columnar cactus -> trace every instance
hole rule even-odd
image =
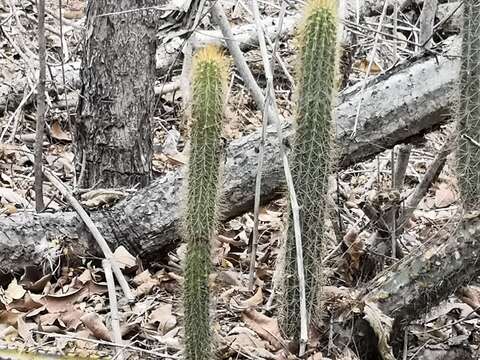
[[[460,97],[457,122],[458,137],[457,152],[457,162],[458,180],[462,199],[466,210],[480,209],[480,2],[476,0],[464,0],[462,59],[460,82]]]
[[[327,207],[326,197],[331,164],[332,160],[334,123],[332,111],[337,78],[338,57],[337,34],[337,0],[308,0],[306,6],[298,40],[299,52],[297,63],[297,86],[296,133],[291,156],[292,175],[300,209],[306,286],[307,311],[310,318],[318,303],[318,292],[321,281],[320,265],[322,256],[322,248],[326,231],[325,218]],[[295,241],[292,219],[291,215],[286,244],[286,279],[282,323],[283,329],[288,336],[299,338],[299,293]]]
[[[195,55],[193,64],[191,146],[189,161],[189,170],[187,182],[187,197],[183,223],[183,236],[187,244],[187,252],[185,268],[184,299],[185,327],[185,360],[211,360],[213,351],[209,307],[209,288],[208,279],[212,267],[210,249],[212,237],[216,231],[218,199],[221,173],[221,163],[223,147],[222,134],[222,125],[228,70],[228,62],[221,52],[215,47],[208,47],[201,50]]]

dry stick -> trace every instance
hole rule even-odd
[[[78,214],[89,230],[94,238],[97,242],[105,257],[105,259],[110,261],[114,273],[120,286],[125,296],[129,301],[133,301],[135,298],[131,291],[127,281],[120,269],[106,241],[99,231],[97,227],[78,201],[73,195],[66,185],[61,182],[49,169],[43,167],[43,172],[45,176],[60,192],[67,200]],[[27,154],[27,155],[32,162],[32,156]]]
[[[392,210],[390,215],[391,215],[390,231],[391,233],[391,257],[396,260],[396,249],[397,245],[396,236],[396,210]],[[395,173],[396,168],[395,167],[396,163],[395,162],[395,147],[393,147],[391,151],[391,174],[392,188],[393,190],[396,186],[395,181],[396,180]]]
[[[422,44],[423,49],[429,50],[432,46],[433,42],[432,39],[434,32],[434,23],[435,17],[437,10],[438,4],[437,0],[430,0],[424,2],[422,11],[419,18],[420,24],[420,28],[419,43]],[[418,47],[417,51],[422,51],[422,49]]]
[[[122,345],[123,343],[121,331],[118,311],[117,298],[114,280],[112,270],[111,263],[109,260],[103,259],[102,264],[104,269],[108,290],[110,306],[111,321],[113,340],[116,344]],[[121,348],[116,348],[116,358],[120,360],[125,360],[125,354]]]
[[[266,110],[269,106],[271,100],[269,94],[268,83],[267,86],[267,90],[265,107],[262,116],[262,129],[259,150],[257,170],[255,184],[254,211],[254,220],[252,240],[252,245],[250,257],[249,280],[249,290],[252,291],[254,287],[255,277],[255,268],[257,248],[259,239],[259,216],[261,192],[262,172],[264,159],[266,131],[268,123],[265,109]]]
[[[15,129],[17,126],[23,108],[35,91],[38,84],[38,81],[29,91],[27,94],[25,94],[18,106],[14,112],[10,117],[7,123],[4,127],[1,135],[0,136],[0,143],[2,142],[5,135],[10,126],[12,121],[14,121],[12,133],[6,143],[13,143],[15,135]],[[5,117],[7,113],[5,110]]]
[[[365,74],[360,92],[363,93],[366,87],[371,69],[376,55],[379,38],[380,37],[378,33],[382,30],[383,23],[388,5],[388,1],[385,0],[382,12],[377,29],[377,33],[375,33],[374,42],[370,58],[367,69]],[[361,107],[363,98],[361,98],[357,106],[355,121],[354,126],[351,137],[352,139],[355,138],[358,125]]]
[[[35,142],[34,165],[34,170],[35,178],[34,182],[35,198],[35,207],[37,212],[43,211],[45,206],[43,199],[43,174],[42,170],[43,156],[42,152],[45,122],[45,91],[46,61],[45,26],[45,0],[38,0],[38,44],[39,50],[38,54],[39,60],[39,77],[37,89],[37,112],[36,127]]]
[[[271,106],[274,122],[277,128],[277,133],[281,155],[283,159],[284,169],[293,214],[296,249],[297,270],[299,282],[300,304],[300,339],[299,356],[302,357],[305,353],[306,347],[308,340],[308,326],[306,302],[305,283],[303,256],[303,250],[301,237],[299,208],[287,157],[283,149],[283,137],[275,97],[273,82],[273,74],[267,51],[264,30],[262,26],[257,0],[252,0],[252,5],[258,37],[266,78],[268,95],[271,99]]]
[[[62,182],[57,179],[48,169],[44,169],[45,175],[48,179],[61,193],[69,202],[81,218],[97,242],[104,254],[105,258],[111,262],[113,271],[123,291],[125,296],[129,301],[133,301],[135,298],[130,289],[128,283],[115,260],[113,254],[104,238],[101,234],[96,226],[78,201],[71,193]]]
[[[69,130],[72,135],[73,129],[72,123],[70,117],[70,110],[68,104],[68,98],[66,88],[67,90],[66,83],[65,70],[64,47],[65,47],[64,43],[64,39],[63,22],[60,20],[59,23],[61,52],[60,61],[61,59],[61,65],[62,79],[64,91],[64,95],[65,105],[67,116],[67,122],[69,126]],[[73,172],[73,184],[74,192],[77,188],[77,181],[76,168],[75,164],[72,168]],[[63,18],[62,13],[62,0],[59,0],[58,4],[59,6],[59,19]],[[73,151],[75,154],[75,141],[72,144],[74,148]]]
[[[256,256],[259,238],[259,233],[258,229],[259,223],[260,198],[261,188],[262,174],[264,155],[266,128],[268,124],[268,118],[265,110],[268,109],[271,104],[272,99],[269,95],[270,93],[269,84],[267,84],[265,104],[262,113],[262,129],[259,147],[258,163],[255,184],[254,211],[254,224],[252,238],[252,244],[250,258],[249,281],[249,290],[252,291],[254,286],[255,276],[255,270]],[[279,17],[279,21],[275,41],[272,52],[272,67],[276,59],[275,55],[279,44],[279,35],[281,32],[283,25],[283,18],[285,14],[286,8],[285,2],[283,2],[281,11]]]
[[[453,138],[451,136],[438,153],[433,161],[430,165],[421,181],[416,187],[412,195],[407,199],[404,211],[399,222],[402,228],[410,218],[420,202],[423,199],[431,185],[436,179],[442,170],[445,164],[447,156],[452,152],[454,144]]]
[[[211,8],[211,12],[215,23],[220,27],[228,48],[235,62],[236,66],[252,96],[258,108],[263,112],[264,108],[265,100],[261,89],[258,85],[249,67],[237,42],[236,42],[225,13],[222,7],[216,2]],[[271,110],[267,110],[267,112],[269,123],[273,122]]]
[[[134,351],[136,353],[142,353],[154,356],[160,359],[166,358],[179,359],[177,357],[170,355],[161,354],[157,352],[145,349],[131,345],[126,344],[122,345],[109,341],[103,340],[99,340],[86,337],[78,336],[74,334],[61,334],[42,331],[32,330],[33,333],[44,335],[50,337],[71,340],[79,340],[92,343],[99,345],[109,346],[114,347],[120,347]],[[159,341],[157,337],[156,341]]]
[[[404,144],[406,145],[401,145],[398,149],[397,157],[394,174],[395,174],[394,187],[397,190],[401,191],[404,185],[404,182],[407,169],[411,153],[412,145],[410,144]]]

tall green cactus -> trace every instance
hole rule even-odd
[[[210,242],[216,230],[217,218],[218,197],[221,173],[221,164],[223,145],[221,136],[224,111],[224,102],[228,73],[228,62],[221,52],[215,47],[208,47],[199,51],[194,57],[192,89],[192,115],[191,144],[187,185],[187,200],[185,210],[183,226],[183,235],[188,244],[185,268],[184,299],[185,325],[185,360],[211,360],[213,350],[209,309],[209,289],[208,278],[212,267],[211,263]]]
[[[293,181],[299,203],[303,246],[307,309],[310,318],[318,305],[318,292],[322,277],[320,266],[326,229],[325,218],[327,207],[326,197],[331,164],[332,160],[334,123],[332,111],[337,77],[338,58],[337,33],[337,0],[308,0],[306,6],[298,40],[299,51],[297,75],[297,93],[296,134],[292,149],[291,162]],[[300,303],[299,298],[299,289],[296,260],[296,251],[292,215],[290,214],[290,225],[287,233],[285,262],[286,270],[286,278],[282,320],[282,328],[288,336],[298,338],[300,325],[299,320]]]
[[[480,2],[476,0],[464,0],[462,59],[460,81],[460,97],[457,124],[458,135],[457,158],[457,166],[459,186],[466,210],[480,210],[480,204]]]

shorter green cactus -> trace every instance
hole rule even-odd
[[[187,243],[187,252],[185,268],[184,299],[185,321],[185,360],[211,360],[213,350],[209,308],[209,288],[208,279],[212,268],[210,248],[210,243],[217,227],[217,217],[218,197],[221,174],[221,165],[223,142],[221,137],[226,87],[228,74],[228,62],[221,52],[215,47],[208,47],[201,50],[195,55],[193,64],[191,146],[189,161],[189,170],[187,182],[187,199],[183,223],[183,236]]]

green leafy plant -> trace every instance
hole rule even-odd
[[[331,171],[332,156],[334,144],[333,132],[334,122],[332,111],[337,79],[338,56],[337,33],[337,0],[308,0],[306,6],[298,40],[299,54],[297,60],[297,74],[296,133],[292,148],[291,159],[292,175],[300,209],[304,262],[307,309],[310,319],[318,304],[318,292],[321,281],[320,266],[324,239],[326,230],[325,221],[327,202],[328,177]],[[297,270],[295,240],[291,213],[287,235],[285,262],[286,280],[282,319],[282,328],[289,337],[298,337],[299,332],[300,310],[298,275]]]
[[[460,97],[457,121],[458,138],[457,151],[457,164],[458,180],[462,199],[466,210],[480,210],[480,3],[476,0],[464,0],[462,58],[460,80]]]
[[[215,47],[206,47],[196,54],[193,61],[191,143],[187,184],[187,197],[183,225],[183,236],[187,243],[187,252],[185,268],[184,299],[185,323],[185,359],[190,360],[211,360],[213,350],[209,308],[209,288],[208,279],[212,267],[211,262],[210,243],[216,229],[217,219],[218,196],[221,176],[221,163],[223,147],[222,134],[222,124],[224,112],[224,102],[228,73],[228,62],[221,52]]]

